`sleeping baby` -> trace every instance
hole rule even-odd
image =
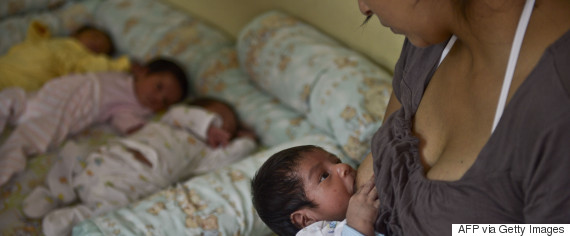
[[[69,235],[73,225],[85,219],[105,213],[164,188],[173,183],[232,163],[248,155],[256,147],[255,136],[251,131],[241,128],[236,114],[230,106],[221,101],[209,98],[201,98],[188,105],[178,105],[173,107],[158,121],[149,123],[133,134],[113,141],[88,154],[85,159],[78,160],[76,155],[66,153],[73,153],[74,145],[67,145],[60,154],[60,158],[49,171],[47,178],[47,186],[36,187],[24,201],[23,211],[29,218],[43,218],[43,230],[45,235]],[[56,208],[79,200],[78,204],[62,208]]]
[[[83,74],[74,74],[54,79],[45,84],[37,93],[27,94],[22,88],[14,87],[2,90],[0,94],[0,134],[6,124],[15,125],[14,130],[0,148],[0,186],[7,182],[14,174],[24,170],[26,163],[26,157],[46,152],[51,147],[56,147],[60,144],[70,135],[76,134],[91,125],[97,123],[109,123],[123,134],[131,132],[143,126],[148,116],[155,112],[163,110],[185,97],[187,92],[187,80],[183,69],[173,62],[165,59],[155,59],[145,65],[133,74],[121,72],[103,72]]]
[[[70,74],[79,73],[107,71],[128,71],[131,66],[130,60],[125,56],[115,59],[110,57],[114,50],[114,46],[110,35],[101,29],[92,26],[86,25],[76,30],[71,37],[52,37],[48,26],[39,21],[35,20],[30,23],[26,40],[13,46],[6,54],[0,56],[0,90],[10,87],[20,87],[27,91],[36,91],[44,84],[51,79]]]

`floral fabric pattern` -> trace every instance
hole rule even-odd
[[[255,83],[262,89],[278,98],[280,102],[288,105],[297,111],[306,115],[311,124],[332,135],[342,146],[347,155],[360,162],[368,150],[371,137],[380,126],[383,118],[377,111],[385,111],[391,91],[391,75],[356,52],[346,48],[312,27],[292,17],[277,11],[271,11],[256,18],[241,31],[237,45],[238,55],[241,65]]]
[[[175,10],[170,6],[159,1],[145,0],[85,0],[65,1],[43,0],[42,3],[53,2],[63,2],[52,8],[38,5],[38,11],[27,8],[18,8],[22,11],[17,14],[4,17],[0,16],[0,31],[9,33],[0,34],[0,53],[5,53],[11,46],[24,40],[30,22],[37,20],[49,26],[53,36],[61,36],[68,35],[83,24],[88,23],[102,28],[108,31],[116,44],[118,51],[141,61],[159,55],[173,57],[184,67],[191,78],[201,63],[203,57],[220,48],[232,45],[234,41],[218,29],[212,28],[202,21]],[[31,191],[35,187],[44,183],[44,179],[50,167],[58,158],[59,148],[48,153],[30,158],[26,171],[16,177],[7,184],[0,188],[0,235],[41,235],[41,220],[26,218],[22,211],[22,201]],[[101,145],[116,136],[108,127],[102,126],[93,128],[71,138],[85,148],[85,153]],[[5,9],[2,4],[12,4],[12,0],[0,2],[0,11]],[[33,1],[23,0],[17,4],[27,4]],[[4,139],[9,132],[3,133]]]
[[[58,154],[58,150],[53,150],[48,153],[36,156],[29,160],[26,171],[18,175],[12,180],[0,188],[0,235],[42,235],[40,219],[30,219],[25,216],[22,211],[22,203],[25,197],[36,187],[44,184],[45,177],[48,173],[49,167],[61,158]],[[117,136],[110,126],[98,126],[81,132],[72,139],[78,144],[78,148],[85,150],[81,153],[87,153],[100,145]],[[5,131],[1,140],[3,141],[9,132]]]
[[[264,14],[248,24],[240,34],[237,44],[224,33],[201,20],[180,12],[161,1],[149,0],[75,0],[55,8],[37,12],[28,11],[0,19],[0,31],[11,34],[0,34],[0,54],[24,38],[29,22],[36,19],[48,25],[55,35],[65,35],[85,23],[91,23],[110,32],[119,52],[141,62],[156,56],[174,57],[187,71],[193,95],[206,95],[221,98],[232,104],[244,122],[253,128],[267,149],[230,166],[177,184],[113,212],[81,223],[74,228],[74,235],[267,235],[271,233],[257,216],[251,202],[250,180],[258,168],[270,155],[287,147],[306,144],[318,145],[338,155],[346,163],[356,166],[369,150],[369,143],[373,133],[381,125],[383,118],[379,111],[384,111],[390,95],[391,75],[359,54],[346,48],[331,38],[297,19],[275,11]],[[27,171],[0,189],[0,235],[41,235],[41,220],[26,219],[21,210],[21,202],[34,187],[42,184],[49,168],[58,158],[56,149],[52,152],[30,159]],[[102,127],[95,127],[72,139],[90,151],[117,135]]]
[[[215,235],[268,235],[272,233],[256,214],[251,201],[250,181],[256,171],[272,154],[289,147],[311,143],[322,147],[328,151],[337,155],[344,161],[349,160],[342,153],[335,141],[325,135],[312,135],[279,145],[267,150],[259,152],[248,158],[227,167],[189,180],[159,192],[143,200],[106,215],[82,222],[74,228],[73,235]]]
[[[194,82],[195,87],[199,93],[220,98],[232,103],[243,121],[253,127],[255,131],[260,137],[260,141],[267,146],[272,146],[312,134],[325,133],[308,122],[303,114],[295,111],[281,103],[271,95],[259,90],[239,66],[237,54],[234,48],[226,48],[215,53],[206,60]]]
[[[0,2],[0,19],[3,18],[8,17],[22,13],[26,12],[30,12],[39,11],[43,9],[50,9],[55,8],[71,0],[4,0]]]
[[[233,40],[221,31],[210,26],[206,23],[189,15],[176,10],[170,6],[159,1],[114,0],[114,1],[107,0],[102,2],[94,14],[97,24],[105,26],[112,35],[120,51],[128,54],[136,60],[145,61],[158,56],[164,56],[176,59],[183,66],[191,81],[196,74],[206,56],[224,47],[233,45]]]

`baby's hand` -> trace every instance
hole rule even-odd
[[[379,206],[380,204],[378,197],[378,194],[374,185],[374,175],[372,178],[363,185],[359,189],[350,199],[347,211],[347,225],[348,225],[361,233],[365,235],[374,235],[374,224],[376,220]]]
[[[220,145],[224,147],[228,144],[231,138],[231,134],[224,130],[220,128],[213,125],[210,125],[210,126],[207,132],[207,144],[212,148],[216,148],[220,146]]]
[[[239,129],[237,133],[237,137],[243,137],[252,139],[253,141],[257,141],[257,137],[256,135],[253,131],[245,129]]]
[[[144,125],[144,123],[140,123],[142,124],[139,124],[128,129],[125,133],[127,135],[133,134],[134,133],[141,129]]]

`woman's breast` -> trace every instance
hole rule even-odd
[[[405,118],[402,111],[398,111],[388,119],[384,125],[376,134],[373,140],[373,149],[375,181],[381,204],[379,211],[379,217],[376,222],[376,229],[381,231],[388,230],[394,235],[451,235],[451,223],[522,222],[521,206],[520,191],[516,181],[512,181],[512,174],[509,169],[496,164],[494,168],[483,168],[479,165],[472,166],[475,171],[461,178],[473,163],[461,173],[452,169],[457,166],[450,165],[446,155],[456,154],[455,156],[466,155],[470,153],[443,151],[439,161],[428,170],[427,176],[423,171],[420,159],[419,139],[411,131],[412,121]],[[435,173],[444,181],[438,181],[431,178]],[[476,160],[479,150],[471,156]],[[461,176],[454,179],[448,178],[452,176],[458,176],[458,172]],[[490,160],[483,156],[480,160]]]
[[[459,180],[475,161],[478,155],[490,136],[494,109],[492,95],[486,95],[481,91],[477,91],[467,83],[463,84],[456,82],[438,80],[435,75],[426,90],[417,110],[412,119],[412,134],[419,139],[418,149],[425,174],[428,179],[450,181]]]

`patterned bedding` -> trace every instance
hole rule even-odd
[[[169,56],[181,61],[189,74],[193,76],[206,55],[222,47],[233,45],[233,41],[222,32],[209,26],[205,23],[175,10],[168,5],[158,1],[142,0],[115,0],[111,1],[97,0],[35,0],[15,1],[9,0],[0,2],[0,36],[0,54],[4,54],[13,45],[25,39],[28,24],[33,20],[38,20],[48,25],[55,36],[62,36],[67,35],[75,29],[86,23],[92,24],[104,28],[110,32],[121,54],[127,54],[131,57],[141,61],[159,55]],[[21,204],[26,195],[36,186],[42,184],[51,164],[58,158],[56,149],[48,153],[31,158],[28,162],[27,171],[16,177],[7,185],[0,187],[0,235],[41,235],[41,221],[28,219],[22,213]],[[97,147],[117,135],[108,127],[99,125],[71,138],[87,151]],[[166,25],[164,15],[169,15]],[[3,138],[10,132],[5,131]],[[140,41],[142,35],[146,37]]]
[[[0,187],[0,235],[41,235],[41,220],[29,219],[24,216],[22,210],[22,201],[33,188],[44,183],[44,178],[47,174],[49,167],[58,159],[57,150],[53,150],[48,153],[31,158],[28,162],[27,170],[13,179],[6,185]],[[108,126],[98,126],[87,130],[79,134],[72,138],[79,146],[86,153],[104,143],[111,138],[116,137],[116,133]],[[9,131],[5,131],[2,138],[5,138]]]
[[[112,213],[81,223],[74,228],[73,235],[238,235],[259,236],[272,234],[271,232],[256,215],[250,199],[250,181],[256,170],[270,155],[288,147],[310,143],[318,145],[333,153],[339,154],[342,159],[346,160],[335,141],[326,135],[312,135],[290,142],[276,146],[268,150],[262,151],[242,161],[230,166],[196,178],[180,183]]]

